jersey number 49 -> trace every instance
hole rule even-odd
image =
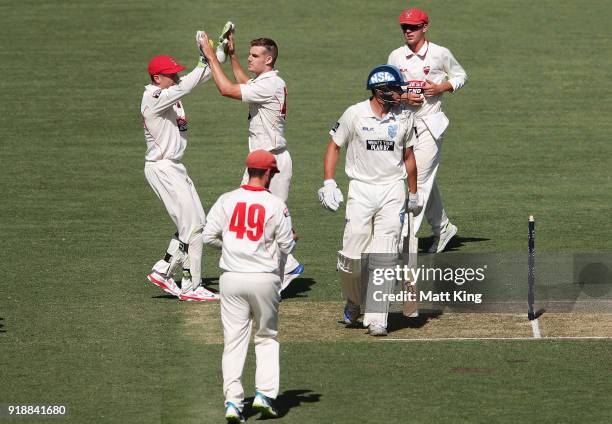
[[[236,239],[243,239],[246,233],[247,238],[252,241],[258,241],[262,236],[264,231],[265,215],[265,208],[259,204],[252,204],[247,206],[246,202],[240,202],[236,204],[229,225],[229,231],[236,233]]]

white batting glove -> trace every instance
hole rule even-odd
[[[413,216],[418,216],[421,212],[423,208],[423,203],[421,198],[420,200],[420,196],[419,197],[418,193],[409,193],[408,201],[407,206],[407,210],[413,214]]]
[[[225,63],[225,62],[227,58],[228,44],[229,40],[225,39],[223,41],[219,43],[216,49],[215,53],[217,58],[220,63]]]
[[[319,200],[323,206],[325,208],[333,212],[337,211],[340,205],[344,200],[343,196],[334,179],[329,179],[324,181],[324,186],[318,190],[318,194]]]
[[[195,37],[197,47],[199,52],[200,58],[200,63],[206,65],[208,64],[208,62],[204,55],[201,45],[201,41],[205,32],[203,31],[197,31]]]
[[[230,33],[235,31],[236,26],[231,21],[227,21],[222,30],[221,34],[218,39],[219,43],[222,43],[223,41],[228,39]]]

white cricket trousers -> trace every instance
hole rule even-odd
[[[270,152],[275,156],[279,173],[274,175],[271,181],[269,189],[272,194],[280,198],[283,202],[287,203],[292,177],[292,160],[291,156],[287,150],[284,150],[279,153]],[[281,265],[283,272],[290,272],[296,268],[299,264],[292,254],[282,256]],[[249,179],[247,170],[245,169],[243,176],[242,184],[247,184]]]
[[[352,179],[349,184],[346,207],[343,243],[341,254],[349,259],[361,259],[362,253],[368,253],[373,236],[392,236],[399,242],[405,205],[405,184],[403,180],[399,180],[395,183],[384,185],[369,184]]]
[[[184,262],[184,266],[190,268],[194,282],[199,284],[201,272],[202,244],[201,231],[205,223],[205,213],[194,185],[187,173],[185,166],[179,162],[168,160],[146,161],[144,170],[145,176],[153,191],[163,203],[177,229],[179,241],[190,245],[189,249],[193,254],[188,254],[188,262]],[[171,254],[176,254],[178,243],[171,241],[168,251]]]
[[[402,222],[404,218],[406,190],[404,180],[399,180],[391,184],[381,185],[370,184],[354,180],[350,180],[346,205],[345,226],[341,255],[354,260],[360,260],[362,253],[368,253],[372,251],[376,253],[398,253],[398,245],[401,234]],[[388,307],[387,303],[385,311],[365,311],[363,322],[365,326],[376,323],[386,327],[387,323]],[[369,304],[366,301],[366,310]]]
[[[241,380],[249,344],[252,324],[257,328],[254,338],[256,362],[255,389],[274,400],[278,395],[280,378],[279,345],[277,338],[281,280],[278,275],[270,273],[248,273],[226,272],[220,276],[219,282],[220,292],[221,316],[224,333],[224,347],[222,359],[223,387],[225,399],[243,409],[244,391]]]
[[[413,233],[417,234],[425,215],[432,228],[434,235],[439,235],[442,229],[446,226],[449,221],[444,209],[441,196],[436,181],[436,177],[441,155],[442,136],[436,140],[421,120],[417,120],[417,131],[418,139],[413,148],[417,166],[417,183],[419,195],[425,205],[424,212],[415,217],[413,223],[415,229]]]

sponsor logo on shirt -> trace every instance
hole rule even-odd
[[[337,121],[333,127],[332,127],[331,131],[336,132],[340,125],[339,121],[338,123]]]
[[[366,146],[367,150],[376,151],[394,151],[394,147],[395,143],[393,140],[366,140]]]
[[[288,208],[285,208],[283,212],[283,213],[285,217],[289,217],[290,215]]]
[[[374,129],[373,127],[364,127],[366,126],[362,127],[362,131],[366,132],[370,132],[375,130]]]
[[[423,94],[424,88],[426,83],[425,81],[417,80],[410,80],[412,81],[408,81],[407,88],[407,93]]]
[[[156,90],[152,95],[155,99],[159,98],[162,92],[162,90],[160,89]]]

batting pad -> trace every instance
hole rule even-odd
[[[343,298],[351,302],[356,305],[362,305],[364,294],[364,286],[362,283],[361,265],[362,267],[361,259],[352,259],[345,256],[340,252],[338,252],[338,256],[337,269],[340,273]]]
[[[395,276],[396,268],[398,264],[398,242],[396,236],[374,236],[372,240],[371,252],[368,256],[368,273],[365,314],[363,322],[365,326],[375,323],[386,327],[389,308],[389,302],[388,297],[394,293],[397,279]]]

